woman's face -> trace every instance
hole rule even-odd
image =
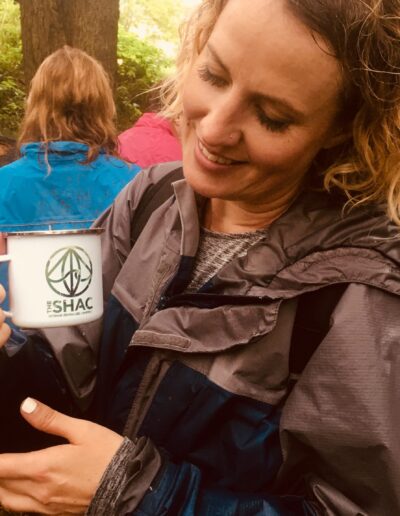
[[[281,197],[290,198],[297,192],[315,156],[321,148],[334,146],[340,137],[339,128],[335,124],[340,103],[341,77],[339,62],[331,56],[328,46],[289,12],[283,0],[230,0],[218,19],[206,46],[194,62],[184,83],[182,131],[184,169],[187,180],[197,192],[207,197],[240,202],[254,210],[262,210],[273,200]]]

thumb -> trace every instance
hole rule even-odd
[[[85,423],[84,421],[67,416],[32,398],[26,398],[22,403],[20,409],[22,415],[27,422],[36,429],[46,433],[62,437],[75,445],[78,441],[82,429],[81,425]]]
[[[0,254],[5,254],[6,252],[6,240],[4,234],[5,233],[0,233]]]

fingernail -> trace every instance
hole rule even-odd
[[[25,399],[21,405],[21,410],[26,413],[30,414],[34,412],[34,411],[37,407],[37,405],[36,401],[29,397]]]

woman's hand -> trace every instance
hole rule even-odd
[[[5,323],[5,318],[3,310],[0,307],[0,348],[5,344],[10,336],[11,332],[9,325]],[[4,254],[6,251],[6,240],[3,233],[0,233],[0,254]],[[5,300],[6,294],[4,287],[0,284],[0,304]]]
[[[10,336],[11,332],[11,330],[9,326],[5,321],[5,316],[3,311],[0,307],[0,348],[6,343]],[[0,284],[0,304],[5,300],[6,294],[4,287]]]
[[[0,455],[0,504],[9,510],[25,512],[38,512],[44,514],[84,514],[93,496],[107,466],[122,443],[123,437],[110,430],[90,422],[66,416],[28,397],[21,406],[21,414],[33,427],[44,432],[66,438],[70,443],[28,453]]]

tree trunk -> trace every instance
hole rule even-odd
[[[21,26],[25,79],[28,86],[37,68],[45,57],[65,44],[82,49],[100,61],[110,76],[114,81],[117,63],[117,43],[119,8],[119,0],[19,0],[21,11]]]

